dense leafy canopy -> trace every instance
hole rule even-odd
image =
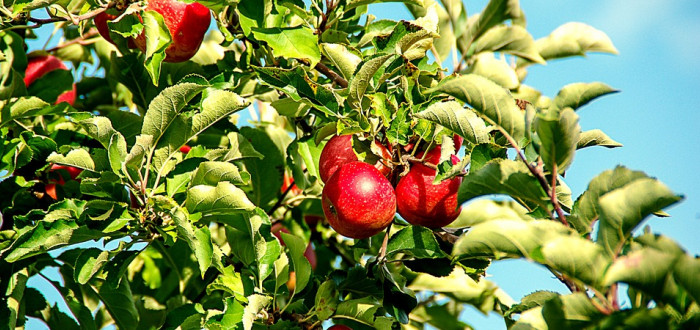
[[[523,83],[529,66],[593,52],[618,53],[604,32],[582,23],[567,23],[537,41],[529,33],[518,0],[493,0],[479,13],[456,0],[402,0],[414,17],[401,21],[379,20],[367,15],[367,7],[382,0],[197,0],[210,9],[217,24],[191,61],[165,64],[165,49],[174,42],[160,13],[142,11],[142,1],[64,1],[4,1],[0,13],[0,185],[0,321],[0,329],[15,329],[34,317],[57,329],[99,329],[112,323],[119,328],[308,329],[336,322],[357,329],[423,328],[460,329],[470,326],[459,316],[465,304],[502,315],[507,327],[546,329],[641,326],[657,328],[700,328],[700,262],[667,237],[637,230],[646,218],[683,199],[655,178],[621,166],[597,175],[583,194],[573,199],[563,179],[579,148],[598,146],[613,148],[622,146],[600,130],[581,131],[579,108],[616,90],[601,82],[571,83],[550,98]],[[435,182],[462,176],[458,197],[465,205],[459,218],[448,227],[436,229],[410,225],[397,216],[387,231],[358,241],[341,237],[322,220],[319,156],[329,136],[352,133],[358,159],[372,162],[382,156],[369,141],[376,140],[392,149],[393,184],[418,160],[416,151],[438,144],[443,147]],[[568,294],[537,291],[516,302],[484,276],[490,264],[504,258],[525,258],[546,267],[572,291]],[[74,64],[75,71],[58,70],[27,87],[23,81],[29,57],[49,53]],[[25,54],[25,39],[34,38],[33,27],[51,23],[66,37],[57,47]],[[42,292],[26,286],[30,277],[46,277],[69,308],[50,305]],[[114,46],[98,35],[91,18],[108,8],[122,16],[108,25]],[[74,77],[78,94],[75,104],[55,103],[57,96],[70,89]],[[144,32],[148,42],[145,54],[128,46],[128,39]],[[620,309],[620,284],[628,284],[631,307]],[[76,179],[51,167],[55,163],[83,170]],[[279,222],[289,231],[279,235],[271,229]],[[451,54],[455,64],[447,70],[441,63]],[[45,276],[46,270],[57,269],[61,279]],[[239,112],[246,108],[253,114],[249,122]],[[456,165],[449,161],[454,153],[463,157]],[[464,138],[463,147],[452,139],[454,135]],[[39,18],[45,7],[51,18]],[[311,245],[313,262],[305,253]]]

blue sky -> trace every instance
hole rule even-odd
[[[547,66],[531,66],[526,83],[539,89],[549,96],[555,95],[560,88],[568,83],[602,81],[621,91],[597,100],[578,111],[583,130],[599,128],[625,146],[617,149],[591,148],[578,152],[566,179],[575,197],[584,191],[589,181],[599,173],[620,164],[636,170],[642,170],[666,183],[674,192],[685,195],[685,200],[667,210],[671,218],[650,218],[644,223],[651,225],[653,231],[672,237],[694,255],[700,254],[700,176],[697,172],[700,168],[700,99],[695,97],[700,86],[700,66],[697,62],[700,51],[700,2],[691,0],[656,0],[634,1],[614,0],[572,1],[529,0],[520,2],[528,21],[528,29],[535,38],[543,37],[560,25],[570,21],[584,22],[607,33],[621,53],[617,56],[594,54],[586,58],[576,58],[550,62]],[[565,292],[565,288],[544,269],[525,261],[497,261],[488,270],[489,280],[494,281],[516,300],[538,288]],[[494,315],[486,317],[468,307],[463,318],[477,329],[500,329],[505,327],[501,319]],[[411,19],[410,15],[401,3],[370,5],[370,13],[382,18]],[[480,12],[488,1],[465,1],[469,15]],[[45,39],[30,45],[31,49],[41,48]]]
[[[672,218],[649,218],[646,222],[654,232],[665,234],[675,239],[693,255],[700,254],[700,176],[697,172],[700,167],[700,128],[700,101],[695,96],[700,86],[700,65],[697,58],[700,53],[700,2],[689,0],[666,1],[662,0],[628,1],[622,0],[560,1],[530,0],[521,2],[528,24],[528,29],[536,39],[547,35],[558,26],[570,21],[580,21],[606,32],[620,52],[617,56],[593,54],[585,58],[576,58],[554,61],[544,66],[532,66],[525,83],[539,89],[549,96],[553,96],[567,83],[601,81],[621,91],[595,101],[579,110],[580,124],[583,130],[599,128],[625,146],[617,149],[591,148],[578,152],[565,180],[576,197],[583,192],[591,179],[601,172],[621,164],[635,170],[641,170],[665,183],[675,192],[685,196],[685,200],[666,210]],[[494,281],[516,300],[533,291],[543,289],[566,292],[566,288],[543,268],[523,260],[496,261],[488,270],[489,280]],[[477,329],[505,329],[505,325],[497,314],[487,317],[468,307],[463,319]],[[400,4],[382,4],[370,6],[370,12],[379,17],[397,19],[411,16]],[[480,12],[488,1],[465,1],[469,15]]]

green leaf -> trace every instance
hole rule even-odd
[[[249,158],[263,159],[265,156],[256,150],[248,139],[239,133],[235,132],[230,132],[227,136],[229,143],[228,149],[219,149],[211,151],[207,154],[207,158],[227,162]]]
[[[334,117],[338,116],[340,109],[340,105],[333,91],[327,87],[321,84],[317,84],[308,77],[306,71],[300,68],[292,69],[285,69],[270,67],[259,67],[253,66],[262,82],[276,88],[284,93],[295,101],[309,105],[329,116]]]
[[[271,102],[271,106],[281,115],[295,118],[302,117],[306,115],[311,107],[307,104],[300,102],[298,102],[289,97],[284,98],[280,99]]]
[[[401,21],[395,27],[389,36],[383,36],[379,37],[374,40],[378,53],[394,54],[398,54],[410,61],[424,57],[427,50],[431,48],[433,44],[433,38],[439,37],[435,30],[422,27],[411,22]]]
[[[608,36],[603,32],[583,23],[577,22],[569,22],[555,29],[549,36],[536,40],[535,42],[541,56],[546,60],[576,56],[583,56],[589,52],[597,52],[613,54],[618,54],[618,50],[614,46]]]
[[[243,176],[236,165],[226,162],[206,161],[208,162],[202,162],[192,176],[189,186],[205,185],[216,186],[218,182],[222,182],[225,181],[234,184],[245,184],[249,181],[249,177]]]
[[[447,102],[440,102],[432,104],[424,110],[413,115],[416,117],[428,120],[439,124],[451,130],[473,144],[487,143],[489,140],[489,132],[483,120],[471,109],[465,108],[456,101],[449,101]]]
[[[408,117],[410,110],[408,106],[403,106],[398,109],[395,116],[391,122],[390,126],[386,133],[387,138],[389,143],[394,144],[406,145],[409,141],[411,125],[411,121]]]
[[[591,224],[594,220],[598,218],[599,211],[597,206],[599,197],[609,192],[622,187],[638,179],[647,177],[645,173],[640,171],[633,171],[621,166],[619,166],[614,169],[605,171],[600,174],[590,181],[586,191],[578,198],[574,204],[572,212],[576,217],[571,217],[571,223],[574,228],[581,233],[589,233]]]
[[[246,139],[250,140],[252,144],[256,146],[256,150],[260,152],[264,155],[264,159],[251,158],[247,158],[244,162],[248,171],[251,175],[251,183],[253,187],[253,192],[250,197],[252,202],[256,205],[263,207],[267,207],[270,202],[278,196],[282,183],[284,164],[286,157],[286,150],[291,139],[286,131],[278,127],[270,125],[264,128],[257,129],[246,127],[241,128],[241,133]]]
[[[580,132],[578,143],[577,141],[576,149],[580,149],[592,146],[602,146],[607,148],[611,148],[622,147],[622,144],[612,139],[602,131],[598,129],[591,130]]]
[[[374,324],[374,314],[380,306],[372,297],[367,296],[362,298],[345,300],[339,303],[335,312],[335,316],[345,317],[368,325]]]
[[[537,180],[530,172],[524,162],[498,158],[489,162],[476,172],[472,172],[468,175],[464,177],[458,193],[458,201],[461,203],[483,195],[498,194],[505,194],[510,196],[517,200],[534,204],[544,208],[548,207],[549,203],[549,198],[546,192],[542,188]]]
[[[476,40],[493,27],[500,24],[506,20],[511,19],[520,18],[522,14],[518,0],[491,0],[484,9],[473,22],[470,22],[467,32],[465,36],[470,41]],[[466,49],[460,49],[462,53],[466,52]]]
[[[575,151],[581,129],[578,123],[578,116],[572,109],[568,108],[561,111],[548,111],[544,114],[540,114],[535,118],[534,126],[540,140],[540,154],[547,169],[552,170],[556,168],[557,174],[562,174],[566,171],[573,161]]]
[[[491,311],[493,307],[493,295],[497,288],[495,284],[487,280],[482,279],[477,282],[473,279],[460,267],[455,267],[450,275],[445,277],[437,277],[424,273],[418,274],[409,287],[413,290],[426,290],[438,293],[444,294],[460,302],[468,303],[485,313]]]
[[[362,61],[361,57],[357,55],[346,47],[345,45],[340,44],[322,43],[320,46],[324,56],[328,58],[339,71],[342,76],[347,80],[351,79],[357,67]]]
[[[201,329],[206,312],[199,303],[194,304],[188,303],[173,309],[168,313],[164,323],[162,326],[163,329]]]
[[[452,255],[461,258],[477,257],[482,256],[501,258],[523,257],[531,259],[536,259],[533,254],[539,250],[542,245],[554,238],[569,234],[570,230],[561,224],[550,220],[536,220],[532,221],[514,220],[492,220],[474,226],[465,234],[461,236],[455,243]]]
[[[291,257],[292,264],[296,273],[296,282],[295,291],[300,292],[304,289],[310,280],[311,272],[311,265],[304,255],[307,246],[302,238],[297,237],[293,235],[282,232],[280,232],[281,236],[289,250]]]
[[[558,109],[571,108],[575,110],[587,104],[598,97],[618,92],[618,91],[603,83],[599,82],[595,82],[591,83],[575,83],[564,86],[552,101],[552,107]]]
[[[494,27],[486,31],[478,40],[474,42],[474,54],[478,54],[482,52],[499,52],[511,54],[543,65],[545,61],[540,55],[536,46],[533,38],[530,34],[524,27],[517,25],[510,26],[503,24]]]
[[[520,84],[516,71],[502,58],[496,58],[494,53],[487,52],[474,57],[474,63],[462,72],[468,74],[474,74],[485,77],[506,89],[511,90],[517,89]]]
[[[265,19],[270,15],[273,8],[273,1],[268,0],[254,2],[248,1],[241,1],[236,7],[239,14],[240,24],[241,28],[246,36],[250,37],[251,35],[252,28],[257,27],[265,27]]]
[[[674,279],[684,288],[695,301],[696,303],[700,301],[700,283],[696,280],[700,274],[700,258],[696,257],[694,258],[688,255],[683,255],[676,262],[673,272]]]
[[[339,303],[339,294],[336,288],[335,282],[331,280],[327,280],[321,284],[318,289],[315,298],[315,313],[319,320],[325,320],[331,317],[335,312]]]
[[[603,282],[606,286],[618,282],[624,282],[648,292],[655,293],[662,292],[667,278],[673,270],[673,267],[677,259],[677,255],[649,247],[645,247],[618,258],[612,264],[605,274]]]
[[[395,56],[396,55],[386,54],[384,55],[378,55],[363,61],[359,66],[349,83],[348,91],[349,93],[347,100],[350,105],[354,108],[357,109],[361,108],[361,104],[363,96],[371,86],[370,85],[374,76],[383,66],[388,65]]]
[[[37,97],[23,97],[7,104],[3,107],[0,113],[0,127],[19,119],[36,117],[41,115],[66,113],[69,107],[65,105],[59,105],[53,106]]]
[[[26,285],[29,277],[28,270],[25,268],[11,274],[11,277],[7,280],[8,284],[5,292],[3,295],[8,306],[1,306],[0,313],[4,314],[7,316],[7,329],[14,329],[16,325],[17,319],[21,316],[21,303],[25,294]],[[7,312],[3,310],[7,307]]]
[[[546,242],[541,248],[542,262],[549,265],[554,269],[574,279],[576,279],[586,284],[599,288],[606,270],[610,264],[611,260],[601,247],[589,240],[575,236],[560,236],[552,239]]]
[[[74,269],[74,280],[78,283],[84,285],[106,264],[109,258],[109,252],[94,248],[90,248],[82,251],[75,262]]]
[[[225,292],[230,296],[235,296],[237,300],[248,301],[245,297],[252,293],[253,289],[252,287],[247,287],[244,283],[239,272],[235,272],[234,266],[228,265],[224,270],[212,283],[207,286],[207,295],[216,290],[221,290]]]
[[[420,226],[408,226],[393,234],[389,240],[386,251],[387,258],[393,256],[399,253],[404,253],[407,257],[424,258],[441,258],[447,256],[441,249],[431,230]]]
[[[318,39],[313,30],[302,26],[297,27],[273,28],[260,28],[256,27],[252,28],[252,32],[256,39],[267,42],[274,52],[276,56],[280,56],[288,58],[308,59],[312,68],[321,60],[321,53],[318,44]]]
[[[532,220],[527,214],[527,209],[513,201],[496,201],[485,199],[478,199],[462,207],[462,211],[456,220],[446,227],[453,228],[457,228],[470,227],[480,223],[498,219],[509,220]]]
[[[146,55],[145,65],[152,81],[153,85],[158,86],[160,75],[161,65],[166,56],[165,51],[171,43],[172,38],[161,13],[151,10],[141,12],[144,24],[144,31],[146,42],[145,56]]]
[[[281,254],[278,259],[274,263],[275,287],[275,291],[280,287],[286,284],[290,279],[290,271],[289,260],[286,254]]]
[[[472,106],[479,115],[490,124],[500,126],[517,141],[523,138],[525,128],[524,115],[516,104],[514,99],[507,90],[486,78],[473,74],[467,74],[451,79],[445,79],[435,87],[427,90],[427,94],[438,92],[450,95]]]
[[[424,6],[424,0],[348,0],[345,9],[350,10],[357,7],[368,5],[373,3],[388,2],[402,2],[406,4],[409,4],[417,6]]]
[[[652,213],[680,201],[682,197],[674,194],[662,183],[657,180],[649,178],[640,178],[618,189],[612,191],[600,197],[598,203],[600,211],[600,224],[598,230],[597,243],[603,246],[607,253],[611,256],[616,256],[620,251],[625,241],[633,230],[637,227],[642,220]]]
[[[272,298],[258,294],[255,294],[248,297],[249,303],[244,309],[243,320],[243,326],[245,330],[249,330],[253,328],[253,323],[258,316],[259,312],[265,309],[272,302]]]
[[[179,112],[187,105],[189,101],[207,87],[194,83],[182,83],[167,88],[157,95],[150,104],[144,116],[141,132],[142,135],[149,135],[153,137],[152,146],[158,145],[160,139],[164,133],[173,123],[178,117]]]
[[[85,226],[81,226],[72,219],[58,219],[50,222],[44,221],[40,221],[33,227],[21,233],[12,244],[9,248],[2,252],[2,258],[8,262],[15,262],[36,255],[44,253],[56,248],[63,246],[102,238],[105,234],[100,231],[92,230]]]
[[[176,206],[171,210],[172,214],[172,218],[177,228],[178,237],[184,239],[193,251],[199,266],[200,274],[203,278],[212,261],[213,255],[213,245],[211,238],[211,234],[207,226],[197,227],[193,226],[186,210]]]
[[[125,279],[120,281],[118,286],[113,288],[99,280],[93,281],[93,285],[97,288],[97,293],[100,299],[107,309],[112,318],[115,322],[117,327],[124,329],[133,329],[137,327],[139,318],[134,299],[128,280]]]
[[[112,171],[118,174],[121,173],[121,166],[126,161],[127,149],[126,141],[123,135],[117,131],[112,126],[112,122],[108,117],[97,116],[80,121],[79,124],[86,130],[88,135],[98,141],[107,151]]]
[[[559,296],[559,294],[555,292],[549,291],[536,291],[523,297],[520,303],[513,306],[503,315],[507,317],[514,313],[520,313],[525,311],[537,307],[542,306],[549,300]]]

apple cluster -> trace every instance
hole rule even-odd
[[[434,228],[446,226],[457,218],[461,210],[457,200],[457,194],[462,178],[458,177],[445,180],[437,184],[433,184],[436,174],[436,167],[440,159],[441,147],[437,146],[427,151],[421,151],[416,156],[423,161],[410,164],[410,169],[393,186],[388,178],[393,178],[392,154],[389,148],[373,140],[375,146],[381,156],[374,164],[360,161],[353,150],[352,143],[352,135],[339,135],[331,138],[322,151],[319,164],[320,177],[325,183],[322,194],[322,205],[324,213],[331,227],[337,232],[346,237],[360,239],[372,236],[382,231],[393,221],[395,213],[411,224]],[[462,138],[455,138],[455,147],[461,146]],[[456,164],[460,161],[453,154],[451,163]],[[413,149],[413,145],[403,147]]]
[[[211,20],[210,9],[198,3],[187,3],[176,0],[149,0],[145,11],[153,10],[163,17],[164,22],[170,33],[172,41],[165,51],[166,55],[164,62],[183,62],[193,57],[200,47]],[[106,11],[94,16],[94,24],[103,38],[113,44],[115,43],[111,36],[107,23],[118,19],[122,14]],[[132,49],[137,48],[142,52],[146,52],[146,37],[144,31],[135,38],[127,38],[127,47]]]

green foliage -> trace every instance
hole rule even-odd
[[[537,41],[528,33],[518,0],[491,0],[480,13],[469,12],[462,1],[402,0],[416,20],[376,20],[367,15],[367,6],[384,0],[197,1],[211,9],[218,24],[192,61],[164,64],[165,51],[179,36],[170,36],[163,15],[133,5],[107,27],[118,48],[96,36],[96,42],[83,42],[93,24],[84,18],[102,6],[96,2],[5,1],[0,19],[0,192],[6,196],[0,202],[0,316],[2,329],[26,326],[29,317],[55,328],[99,329],[112,324],[125,329],[155,328],[258,329],[316,328],[328,321],[357,329],[422,328],[461,329],[470,327],[460,315],[468,304],[485,313],[501,314],[508,328],[547,329],[637,327],[696,328],[700,321],[700,263],[669,238],[637,230],[648,215],[667,215],[662,211],[683,198],[643,172],[620,166],[592,178],[586,191],[574,198],[564,180],[579,149],[597,146],[612,148],[623,146],[598,128],[582,132],[579,108],[617,90],[601,82],[567,84],[552,98],[523,83],[529,66],[565,57],[618,52],[605,33],[582,23],[567,23]],[[319,158],[326,139],[335,134],[353,134],[352,148],[360,160],[387,164],[393,186],[433,145],[442,147],[434,182],[461,177],[457,202],[464,203],[460,216],[446,228],[428,229],[395,219],[387,231],[362,241],[343,238],[322,220],[320,171]],[[538,290],[516,302],[484,276],[491,262],[506,258],[524,258],[544,266],[571,290],[567,295]],[[78,71],[55,70],[26,87],[23,80],[27,62],[24,39],[33,37],[25,25],[57,23],[69,41],[48,52],[79,67]],[[51,301],[27,282],[38,277],[47,279],[68,308]],[[53,104],[58,95],[70,89],[75,79],[79,96],[75,104]],[[146,36],[145,54],[128,48],[127,37]],[[76,177],[52,167],[56,164],[83,170]],[[52,18],[47,22],[34,17],[49,6]],[[625,293],[633,306],[621,310],[618,299]],[[453,56],[457,67],[441,67],[448,55]],[[390,147],[387,159],[373,142]],[[448,161],[454,154],[464,155],[456,165]],[[46,275],[47,268],[59,269],[57,277]],[[91,60],[100,70],[83,70]]]

